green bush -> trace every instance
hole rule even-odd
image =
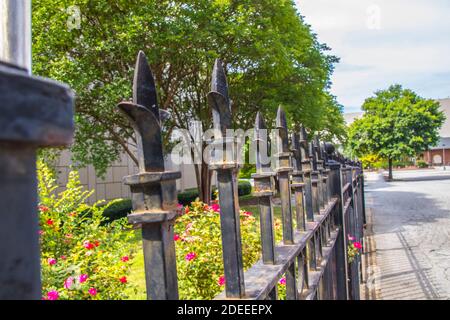
[[[198,198],[199,198],[199,193],[198,189],[194,188],[195,189],[188,189],[182,192],[178,192],[178,202],[184,206],[189,205],[193,202]],[[252,190],[252,187],[249,181],[243,180],[239,180],[238,185],[238,196],[243,196],[251,194]],[[211,197],[213,200],[216,199],[216,189],[214,188],[212,192]]]
[[[194,188],[196,189],[188,189],[182,192],[179,192],[178,195],[178,202],[184,206],[189,204],[194,201],[199,197],[199,193],[198,189]]]
[[[238,182],[238,194],[239,196],[243,196],[251,194],[252,190],[251,182],[243,180]]]
[[[135,235],[124,219],[117,220],[109,224],[104,224],[104,207],[99,202],[90,207],[85,201],[94,193],[83,190],[76,171],[70,172],[68,182],[64,191],[56,193],[58,187],[54,175],[48,167],[39,162],[38,167],[40,243],[41,252],[42,298],[46,300],[71,299],[115,300],[128,298],[126,292],[131,289],[127,279],[130,269],[131,254],[133,253],[131,241]]]
[[[112,222],[112,221],[126,217],[132,210],[132,204],[131,199],[118,199],[108,203],[104,208],[103,214],[106,219],[107,222]]]
[[[211,299],[223,290],[226,279],[224,278],[220,222],[220,208],[218,204],[207,205],[199,201],[195,201],[191,205],[184,208],[184,214],[177,218],[174,238],[176,246],[178,280],[180,299]],[[248,268],[260,258],[260,247],[259,226],[254,216],[249,212],[240,210],[243,261],[244,269]],[[279,220],[275,228],[279,234],[281,226]]]
[[[427,168],[428,166],[428,165],[425,161],[421,160],[418,160],[416,163],[416,165],[420,168]]]

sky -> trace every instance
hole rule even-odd
[[[360,111],[360,107],[366,98],[372,96],[376,90],[385,89],[391,84],[398,83],[414,91],[423,97],[436,99],[450,97],[450,0],[295,0],[300,13],[318,36],[318,40],[332,48],[331,53],[341,58],[332,77],[332,92],[343,106],[345,113]]]

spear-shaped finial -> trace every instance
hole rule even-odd
[[[231,128],[232,122],[231,108],[228,91],[228,86],[226,77],[222,62],[220,59],[216,59],[213,70],[212,75],[211,86],[211,90],[208,94],[208,98],[209,104],[212,108],[214,127],[215,129],[219,129],[222,133],[224,137],[227,129]]]
[[[282,153],[287,152],[289,152],[288,132],[287,127],[287,122],[286,115],[284,111],[281,107],[281,106],[278,108],[276,122],[276,127],[278,131],[279,140],[277,144],[278,152]]]
[[[257,115],[255,121],[255,139],[257,143],[256,162],[256,166],[257,172],[269,171],[271,170],[270,161],[262,161],[261,157],[268,154],[269,146],[267,136],[267,129],[265,121],[261,113],[257,111]]]
[[[139,168],[141,172],[159,172],[164,171],[164,160],[162,148],[160,112],[157,103],[157,97],[155,83],[153,76],[144,53],[140,51],[137,58],[133,84],[133,102],[122,102],[117,106],[128,118],[132,127],[134,128],[137,139]]]

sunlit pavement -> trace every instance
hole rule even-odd
[[[386,182],[381,174],[375,173],[366,173],[366,205],[372,217],[375,244],[376,248],[375,256],[376,264],[369,282],[379,293],[378,298],[385,299],[450,299],[450,170],[418,170],[416,171],[400,171],[394,172],[394,182]]]

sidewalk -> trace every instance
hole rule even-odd
[[[366,173],[366,202],[368,225],[366,230],[364,263],[366,283],[362,287],[362,299],[390,299],[394,300],[419,299],[450,299],[450,192],[450,173],[435,171],[431,172],[417,170],[410,172],[395,172],[394,177],[397,181],[386,183],[381,174],[373,173]]]

